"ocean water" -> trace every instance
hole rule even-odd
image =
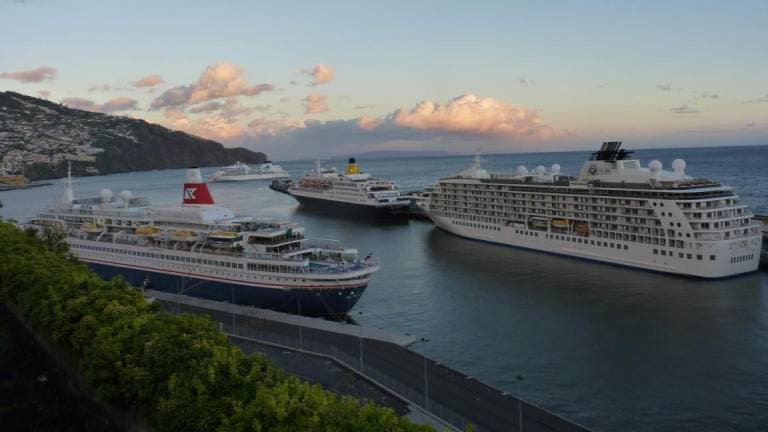
[[[421,220],[395,224],[379,224],[333,218],[300,210],[293,198],[268,190],[266,182],[210,185],[217,202],[238,212],[304,223],[310,237],[339,239],[364,253],[373,252],[383,266],[351,314],[363,324],[427,338],[412,348],[455,368],[598,431],[723,431],[768,431],[768,272],[762,271],[726,280],[706,281],[669,276],[477,242],[450,235]],[[768,147],[642,150],[635,153],[644,163],[657,158],[668,168],[675,157],[686,159],[690,175],[718,179],[736,189],[741,200],[757,213],[768,213],[768,186],[764,169],[768,164]],[[76,196],[96,196],[102,188],[128,189],[157,203],[180,202],[184,170],[169,170],[83,178],[76,182]],[[470,156],[358,161],[366,172],[398,181],[403,190],[419,189],[469,166]],[[577,174],[588,152],[484,156],[484,166],[492,172],[513,171],[517,165],[561,164],[563,174]],[[23,220],[56,199],[62,187],[58,184],[43,188],[0,193],[0,215]],[[312,168],[311,160],[280,163],[296,178]],[[327,162],[342,169],[344,160]]]

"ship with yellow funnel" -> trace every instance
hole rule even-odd
[[[315,161],[315,169],[290,186],[288,193],[296,198],[302,206],[331,213],[361,216],[393,217],[407,214],[410,204],[410,199],[402,195],[396,183],[391,180],[374,178],[370,174],[362,172],[354,157],[350,158],[344,172],[340,173],[335,169],[323,169],[319,161]]]

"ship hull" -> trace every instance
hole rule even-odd
[[[734,250],[727,244],[708,250],[704,260],[700,261],[672,255],[661,257],[652,253],[653,247],[617,241],[598,240],[603,246],[591,244],[597,240],[573,235],[557,235],[542,231],[511,227],[499,227],[495,229],[486,229],[489,225],[475,223],[473,227],[456,223],[460,222],[432,214],[432,219],[436,226],[452,234],[471,239],[507,246],[591,261],[601,262],[607,264],[681,276],[708,279],[716,279],[736,276],[756,271],[758,267],[760,245]],[[715,262],[708,260],[710,253],[718,256],[719,260]]]
[[[347,314],[361,297],[367,286],[363,285],[351,287],[314,289],[310,288],[298,288],[284,289],[254,285],[246,285],[222,281],[190,277],[142,269],[122,267],[85,261],[89,267],[106,280],[119,276],[134,286],[235,304],[274,310],[287,313],[293,313],[311,316],[335,316]]]
[[[268,180],[272,180],[282,178],[286,178],[289,176],[286,174],[254,174],[252,175],[246,175],[234,177],[211,177],[211,181],[212,180],[216,182],[241,182],[245,181]]]
[[[410,203],[406,203],[395,205],[381,206],[353,203],[342,201],[297,195],[292,193],[291,194],[299,203],[304,208],[331,214],[359,217],[392,218],[406,218]]]

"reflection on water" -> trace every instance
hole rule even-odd
[[[669,276],[468,240],[443,232],[424,222],[381,224],[338,218],[301,209],[292,197],[269,190],[267,182],[211,184],[216,201],[242,214],[295,221],[306,226],[309,237],[338,239],[366,254],[370,252],[383,264],[351,316],[361,323],[427,338],[429,342],[416,344],[415,349],[500,388],[530,400],[598,430],[764,430],[768,417],[768,273],[760,272],[732,279],[709,281]],[[687,158],[690,173],[721,178],[732,186],[752,209],[766,211],[766,187],[759,177],[768,162],[768,152],[753,149],[649,150],[639,153],[646,162],[655,157],[668,163],[675,157]],[[156,203],[179,202],[184,170],[169,170],[79,179],[76,192],[80,196],[97,196],[101,188],[131,189],[135,196],[147,195]],[[359,161],[366,171],[397,180],[405,191],[424,186],[464,168],[470,158]],[[22,220],[58,198],[60,184],[36,189],[2,193],[0,215]],[[510,170],[520,163],[530,166],[559,162],[566,173],[575,173],[586,153],[560,154],[486,156],[491,170]],[[280,163],[295,177],[311,168],[309,161]]]

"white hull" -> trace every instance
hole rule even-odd
[[[687,250],[615,240],[590,238],[573,235],[558,234],[518,227],[478,223],[452,219],[431,214],[431,218],[437,226],[449,232],[460,236],[483,241],[614,264],[661,272],[706,278],[720,278],[756,271],[759,265],[761,249],[761,243],[751,238],[744,238],[726,242],[704,243],[699,250]],[[665,250],[665,256],[660,254],[661,250]],[[653,254],[655,248],[659,253]]]
[[[238,182],[260,180],[272,180],[278,178],[287,178],[289,174],[285,173],[272,173],[270,174],[253,174],[238,176],[212,176],[210,180],[217,182]]]

